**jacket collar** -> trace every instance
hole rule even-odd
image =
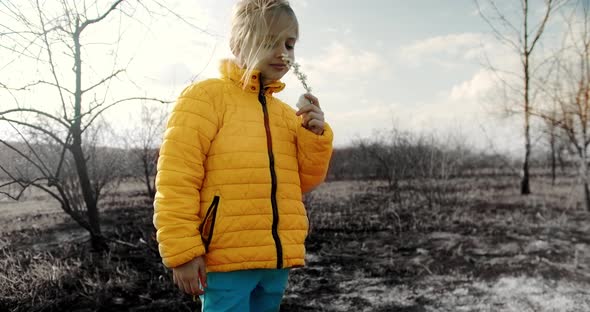
[[[222,79],[228,79],[241,88],[248,92],[259,93],[261,85],[260,78],[260,70],[253,70],[246,82],[242,80],[245,70],[238,65],[234,60],[226,59],[221,61],[220,67],[220,71]],[[279,81],[275,81],[264,86],[265,93],[268,94],[277,93],[281,91],[285,88],[285,84]]]

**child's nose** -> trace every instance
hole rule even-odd
[[[279,44],[276,46],[278,46],[275,50],[276,56],[280,57],[284,54],[288,54],[288,50],[287,50],[285,45],[283,44]]]

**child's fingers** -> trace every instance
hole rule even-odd
[[[319,102],[318,98],[311,94],[312,93],[307,93],[303,95],[305,96],[304,97],[308,99],[311,103],[312,104],[319,107]]]
[[[311,112],[306,115],[306,117],[310,120],[311,120],[315,119],[324,121],[324,117],[323,113],[315,112]]]
[[[185,284],[179,276],[176,275],[178,274],[173,274],[173,278],[174,284],[178,287],[180,291],[187,293],[188,293],[185,287]],[[190,292],[190,289],[189,290]]]
[[[315,106],[310,104],[309,104],[300,108],[296,113],[297,116],[299,116],[303,114],[307,113],[314,109]]]
[[[296,113],[297,116],[307,113],[314,111],[313,112],[323,113],[321,109],[319,107],[312,104],[311,104],[301,107]]]
[[[191,292],[190,293],[194,295],[200,295],[204,294],[204,291],[200,284],[198,279],[191,279],[190,284],[190,288]]]
[[[324,119],[323,114],[315,112],[311,112],[304,115],[303,116],[303,125],[306,126],[308,125],[309,121],[316,119],[319,120],[323,121]]]
[[[192,294],[192,292],[190,284],[191,283],[181,280],[178,286],[181,291],[187,294]]]
[[[308,128],[313,129],[311,130],[316,130],[318,131],[313,131],[317,134],[318,134],[323,131],[325,123],[322,121],[317,119],[313,119],[308,122]]]
[[[206,269],[204,265],[199,267],[199,279],[201,284],[203,288],[207,288],[207,282]]]

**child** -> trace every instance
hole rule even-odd
[[[273,96],[286,86],[279,81],[289,70],[281,57],[285,55],[294,60],[294,46],[298,38],[298,22],[287,0],[241,0],[235,7],[230,44],[236,60],[223,60],[221,66],[221,79],[210,79],[187,87],[181,94],[169,119],[158,161],[157,186],[154,219],[160,253],[166,266],[172,268],[174,282],[184,293],[200,295],[204,311],[278,311],[287,282],[289,268],[304,266],[305,244],[308,228],[308,221],[301,195],[324,181],[331,155],[333,133],[326,123],[317,98],[308,93],[303,96],[311,102],[296,111]]]

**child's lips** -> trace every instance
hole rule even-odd
[[[283,70],[287,68],[288,67],[284,64],[271,64],[269,65],[275,69],[279,70]]]

